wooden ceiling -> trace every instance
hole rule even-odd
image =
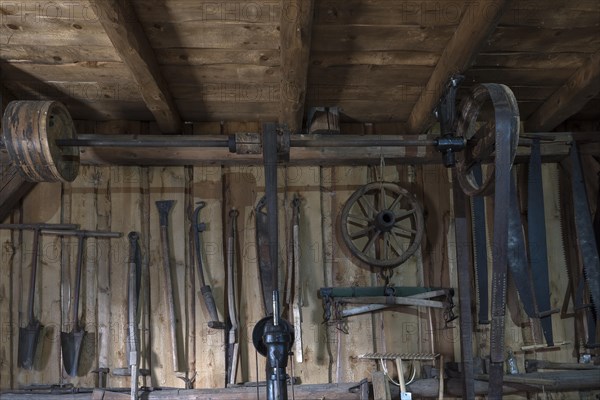
[[[596,0],[482,0],[478,2],[459,0],[265,0],[252,1],[202,0],[61,0],[49,2],[24,0],[1,2],[0,63],[2,84],[18,99],[50,98],[63,101],[77,120],[157,120],[163,132],[179,131],[182,121],[216,121],[281,120],[292,124],[307,106],[340,106],[345,119],[363,122],[406,122],[408,130],[416,133],[427,127],[430,113],[449,74],[459,72],[466,74],[462,95],[477,83],[494,82],[510,85],[519,100],[522,118],[535,130],[551,130],[566,119],[600,120],[600,2]]]

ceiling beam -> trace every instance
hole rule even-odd
[[[160,128],[163,133],[177,133],[181,131],[182,125],[181,118],[174,101],[169,91],[168,86],[160,70],[156,57],[142,26],[139,22],[130,0],[91,0],[91,4],[96,7],[97,16],[113,45],[124,63],[129,67],[137,84],[148,109],[152,112]]]
[[[469,68],[477,54],[494,31],[507,5],[510,0],[482,0],[475,2],[467,2],[467,7],[463,12],[460,23],[444,50],[426,86],[422,91],[419,98],[413,108],[408,120],[408,129],[410,133],[418,134],[428,129],[433,118],[432,113],[444,91],[449,78],[454,74],[463,73]]]
[[[570,77],[568,81],[546,100],[534,114],[529,117],[525,124],[527,130],[532,132],[545,131],[551,131],[567,119],[582,109],[586,103],[600,93],[600,51],[592,54],[586,63],[582,66]]]
[[[302,125],[307,88],[307,78],[311,44],[312,26],[314,10],[314,0],[282,0],[280,28],[281,29],[280,38],[281,64],[282,74],[279,122],[288,126],[291,132],[297,133],[302,129]]]

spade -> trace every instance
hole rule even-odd
[[[77,266],[74,304],[72,318],[73,324],[73,328],[71,332],[61,332],[61,344],[64,369],[70,377],[75,377],[77,374],[83,339],[86,332],[80,326],[78,315],[79,307],[79,300],[83,262],[84,245],[86,234],[84,231],[77,232],[78,240]]]
[[[30,279],[30,284],[28,300],[28,313],[29,321],[27,326],[19,328],[18,366],[24,369],[31,370],[33,367],[34,358],[42,326],[38,320],[34,317],[34,299],[38,258],[38,246],[40,234],[40,229],[34,229],[32,263]]]

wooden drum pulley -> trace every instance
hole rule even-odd
[[[27,180],[34,182],[71,182],[77,177],[80,163],[79,148],[75,146],[59,147],[55,141],[59,139],[73,139],[77,137],[72,119],[67,109],[62,103],[55,101],[12,101],[6,108],[2,121],[3,133],[3,141],[11,160]]]

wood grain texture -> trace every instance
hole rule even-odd
[[[294,10],[294,14],[283,12],[281,19],[280,47],[281,53],[281,67],[282,73],[279,123],[287,126],[291,132],[301,132],[303,125],[304,108],[307,91],[307,83],[310,51],[313,26],[314,0],[282,0],[282,10]]]
[[[147,106],[154,116],[162,131],[166,133],[176,133],[180,131],[182,123],[179,113],[168,89],[167,84],[159,69],[153,50],[143,29],[135,17],[135,12],[131,3],[127,1],[105,0],[93,0],[92,4],[98,9],[98,19],[104,28],[114,47],[123,61],[131,71]],[[127,18],[124,24],[123,18]]]
[[[526,128],[533,131],[541,131],[545,130],[550,131],[574,114],[581,110],[588,101],[600,93],[600,51],[594,54],[550,97],[546,101],[534,114],[529,117],[526,123]]]
[[[488,0],[472,4],[464,10],[460,23],[454,32],[450,41],[446,44],[439,61],[419,99],[414,106],[408,121],[409,132],[420,133],[426,129],[432,118],[431,114],[436,104],[443,93],[444,88],[449,78],[454,74],[464,72],[471,64],[474,57],[494,30],[508,2],[504,0]]]

